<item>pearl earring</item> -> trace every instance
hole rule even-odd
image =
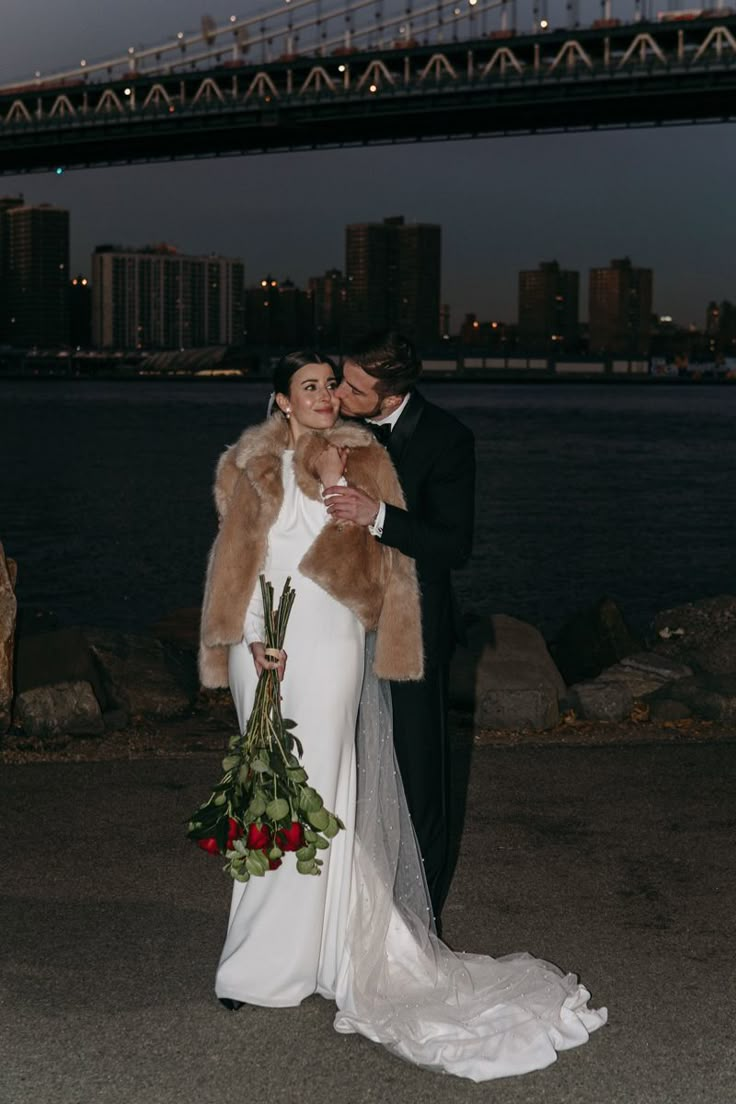
[[[285,412],[285,416],[288,420],[290,417],[291,413],[290,409],[287,409]]]

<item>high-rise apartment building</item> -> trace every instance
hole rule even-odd
[[[518,330],[520,347],[528,351],[539,351],[552,352],[557,349],[569,352],[575,350],[578,334],[579,275],[577,271],[562,270],[557,261],[540,263],[538,270],[520,271],[518,285]]]
[[[308,294],[311,306],[313,325],[313,342],[320,347],[329,345],[341,349],[346,316],[347,302],[347,280],[340,269],[330,269],[323,276],[311,277],[308,282]]]
[[[294,349],[305,344],[311,344],[313,337],[309,296],[304,290],[300,289],[289,279],[281,281],[268,274],[255,285],[246,289],[246,338],[249,345],[285,350]]]
[[[179,349],[242,343],[244,329],[244,268],[242,260],[217,256],[188,256],[167,245],[157,245],[137,250],[105,245],[97,248],[92,258],[92,315],[93,343],[100,348],[129,349]]]
[[[611,261],[609,268],[598,268],[590,270],[589,293],[590,348],[592,353],[609,353],[625,356],[642,356],[648,354],[651,326],[653,275],[651,269],[635,268],[627,257]]]
[[[384,219],[380,224],[353,224],[346,227],[346,273],[348,285],[348,337],[354,339],[376,330],[396,328],[422,347],[432,346],[438,342],[440,319],[441,252],[441,227],[433,224],[406,224],[402,216]]]
[[[9,251],[9,221],[6,214],[12,209],[24,206],[24,200],[22,195],[0,197],[0,344],[8,342],[10,337],[10,274]]]
[[[69,211],[46,204],[26,206],[21,197],[5,197],[0,202],[0,281],[2,285],[2,308],[0,316],[1,340],[21,348],[34,346],[53,348],[69,344]]]

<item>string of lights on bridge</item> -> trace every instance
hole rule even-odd
[[[223,25],[203,14],[198,32],[178,31],[171,39],[154,46],[130,46],[121,55],[97,61],[81,58],[76,65],[46,75],[38,71],[24,82],[0,83],[0,93],[21,92],[116,79],[169,74],[216,66],[240,66],[282,61],[299,56],[325,56],[388,48],[405,49],[417,46],[478,38],[505,39],[524,33],[543,33],[559,28],[573,29],[583,25],[602,28],[646,21],[688,21],[698,17],[717,17],[732,14],[724,0],[714,0],[713,8],[678,8],[678,0],[666,0],[667,11],[652,10],[653,0],[634,0],[614,6],[614,0],[487,0],[402,0],[397,4],[387,0],[278,0],[254,15],[242,18],[232,14]]]

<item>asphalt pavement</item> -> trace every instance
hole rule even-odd
[[[667,746],[475,748],[457,870],[444,918],[445,937],[455,949],[497,954],[527,950],[578,974],[592,993],[592,1006],[608,1005],[610,1024],[543,1072],[479,1085],[411,1067],[361,1037],[336,1035],[331,1026],[334,1007],[317,996],[295,1009],[222,1010],[212,994],[213,976],[224,933],[230,886],[217,861],[184,839],[184,821],[204,796],[218,769],[217,757],[0,766],[2,892],[0,898],[0,1097],[3,1104],[366,1104],[450,1104],[490,1100],[495,1104],[723,1104],[736,1102],[734,947],[736,940],[736,743]]]

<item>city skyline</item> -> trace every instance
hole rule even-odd
[[[109,241],[133,244],[164,239],[186,252],[243,256],[248,280],[270,270],[305,287],[310,276],[344,264],[343,226],[357,222],[375,222],[402,212],[408,221],[443,225],[443,301],[450,304],[455,329],[468,311],[482,318],[513,318],[516,313],[515,273],[555,258],[563,268],[582,271],[624,255],[656,272],[654,311],[702,327],[704,305],[712,299],[736,298],[733,258],[736,248],[736,227],[725,218],[736,161],[732,129],[725,125],[554,135],[258,156],[8,177],[0,182],[3,195],[23,190],[27,203],[49,202],[72,211],[72,271],[87,270],[95,245]],[[82,53],[93,59],[123,50],[131,43],[155,43],[183,28],[197,27],[203,9],[199,0],[151,5],[138,0],[102,14],[94,0],[64,0],[53,7],[47,0],[31,0],[15,14],[0,43],[0,78],[13,79],[77,62]],[[238,5],[214,0],[205,7],[219,21],[238,11]],[[587,285],[581,286],[581,315],[587,315]]]

